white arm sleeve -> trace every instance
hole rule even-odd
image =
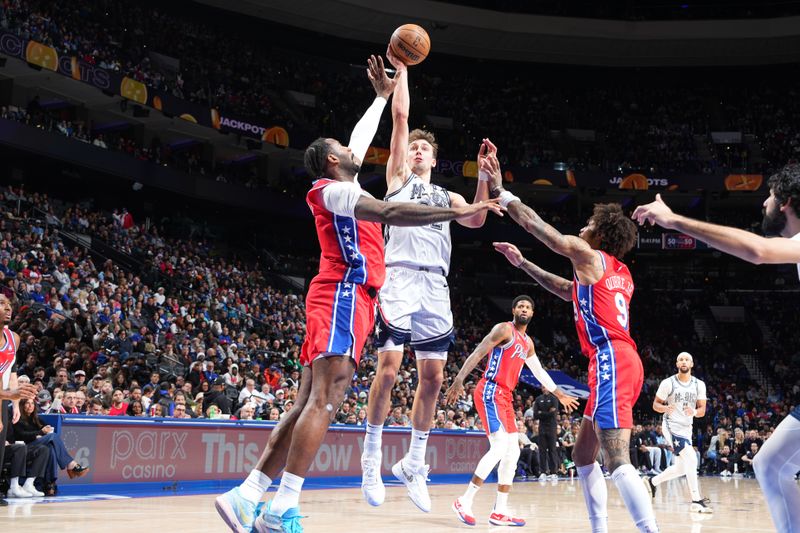
[[[377,130],[382,112],[387,102],[385,98],[379,96],[378,95],[354,128],[348,145],[352,150],[355,156],[363,163],[364,158]]]
[[[536,354],[526,358],[525,362],[528,367],[536,378],[548,392],[552,392],[556,390],[557,386],[549,375],[542,366]]]
[[[363,191],[358,184],[353,182],[337,182],[326,186],[322,192],[323,201],[326,208],[333,213],[340,216],[355,218],[354,211],[357,203]]]

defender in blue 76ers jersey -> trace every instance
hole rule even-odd
[[[534,302],[529,296],[520,295],[512,303],[513,322],[498,323],[475,349],[466,361],[446,393],[448,404],[455,404],[464,390],[463,381],[484,357],[489,357],[484,373],[474,392],[475,406],[490,441],[490,449],[479,462],[467,491],[453,503],[453,509],[461,521],[469,525],[476,523],[472,510],[472,502],[475,494],[498,462],[498,490],[495,506],[489,518],[490,525],[525,526],[524,519],[512,517],[507,508],[507,501],[516,468],[520,450],[515,417],[512,392],[516,388],[523,365],[528,365],[543,387],[554,394],[570,413],[578,404],[577,399],[562,392],[542,367],[531,339],[525,332],[534,312]]]
[[[597,204],[588,222],[577,237],[564,235],[545,222],[529,207],[503,188],[500,167],[496,157],[491,156],[481,164],[489,174],[492,191],[514,220],[554,251],[570,259],[575,274],[572,281],[554,275],[525,260],[516,247],[508,243],[495,243],[495,248],[506,256],[512,264],[522,269],[548,290],[565,300],[573,302],[576,326],[584,355],[589,358],[589,376],[590,396],[573,452],[573,459],[577,467],[593,532],[607,532],[607,491],[602,471],[596,460],[599,449],[603,448],[605,463],[638,529],[643,532],[658,531],[649,495],[636,470],[630,463],[629,448],[632,420],[632,408],[640,392],[643,379],[642,365],[630,334],[629,306],[634,287],[629,270],[621,260],[636,242],[636,226],[623,214],[620,204]]]
[[[746,231],[699,221],[674,214],[658,194],[655,202],[637,208],[632,216],[641,224],[647,222],[680,231],[706,242],[709,246],[756,264],[769,263],[774,264],[797,263],[800,276],[800,219],[798,211],[800,204],[800,164],[790,164],[769,178],[770,195],[763,203],[762,228],[765,234],[777,237],[768,239]],[[800,404],[779,425],[754,458],[753,467],[758,481],[762,489],[776,529],[781,533],[800,533],[800,489],[794,477],[800,469]]]

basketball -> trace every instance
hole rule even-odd
[[[405,65],[415,65],[421,63],[427,56],[430,50],[430,39],[426,31],[418,25],[414,24],[406,24],[397,28],[393,33],[390,40],[390,46],[393,54],[401,60]]]

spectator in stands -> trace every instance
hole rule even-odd
[[[105,415],[107,410],[104,405],[101,399],[97,397],[94,397],[89,400],[87,408],[87,414],[96,416],[101,415]]]
[[[118,389],[114,389],[111,400],[111,403],[108,414],[111,416],[120,416],[125,415],[128,409],[128,403],[124,401],[124,394],[122,390]]]
[[[226,386],[225,379],[221,377],[217,377],[214,383],[212,391],[204,396],[203,405],[204,412],[208,412],[209,407],[213,405],[217,407],[221,414],[231,415],[231,406],[230,399],[226,396],[225,389]]]
[[[141,417],[145,416],[145,411],[142,402],[139,400],[131,400],[128,404],[125,414],[128,416]]]
[[[236,387],[240,386],[241,378],[238,372],[238,366],[235,362],[229,366],[229,371],[223,375],[225,382],[226,386]]]
[[[45,495],[54,495],[56,491],[55,486],[59,469],[65,469],[69,475],[70,479],[83,476],[90,470],[75,461],[68,453],[59,435],[56,434],[51,426],[43,424],[37,415],[35,405],[32,400],[22,400],[20,406],[20,419],[14,426],[14,433],[16,438],[26,443],[29,448],[44,447],[49,451],[51,468],[45,475],[46,486]]]
[[[26,444],[17,443],[12,431],[7,435],[6,442],[2,443],[5,447],[5,457],[4,462],[9,464],[8,474],[9,478],[9,488],[7,492],[7,497],[18,498],[41,497],[45,495],[34,486],[36,479],[44,480],[49,456],[46,449],[42,447],[28,449]],[[19,485],[21,478],[25,480],[23,485]]]
[[[51,394],[46,390],[42,390],[37,394],[36,403],[36,408],[39,413],[49,413],[51,408]]]
[[[76,391],[73,389],[68,389],[64,394],[62,404],[59,410],[59,414],[76,414],[80,413],[80,412],[76,405]]]
[[[741,459],[744,466],[743,472],[746,476],[750,477],[754,477],[754,473],[752,465],[754,459],[758,452],[760,448],[758,442],[754,441],[750,443],[750,449]]]
[[[255,420],[254,413],[254,407],[250,404],[244,404],[239,411],[237,419],[242,420]]]
[[[173,409],[172,417],[181,419],[186,418],[192,418],[190,414],[188,414],[185,403],[178,404],[176,403]]]

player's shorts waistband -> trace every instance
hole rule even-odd
[[[436,266],[430,267],[424,266],[412,265],[400,263],[396,263],[394,264],[386,264],[387,268],[394,267],[402,268],[412,270],[430,273],[434,273],[439,274],[446,277],[446,273],[443,267]]]

